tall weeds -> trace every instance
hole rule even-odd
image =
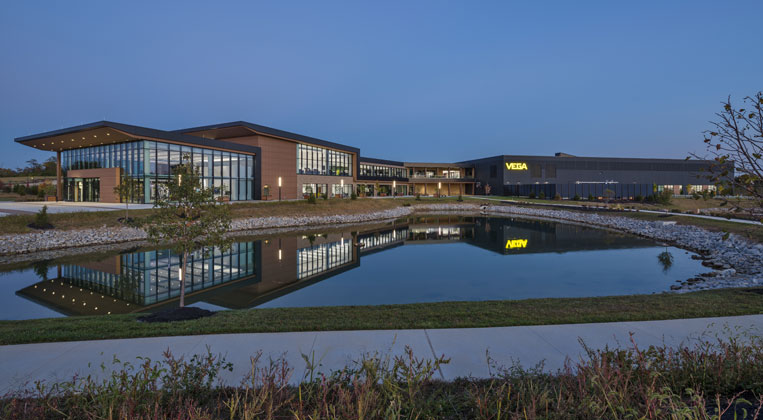
[[[344,369],[325,374],[319,373],[311,357],[304,355],[308,369],[304,378],[293,378],[293,369],[281,358],[264,360],[260,352],[252,356],[249,373],[238,386],[223,386],[219,374],[233,367],[221,357],[211,353],[186,360],[165,352],[163,360],[138,359],[136,364],[114,360],[112,366],[103,366],[100,377],[87,376],[53,384],[37,383],[35,389],[7,394],[0,402],[0,416],[11,419],[310,419],[566,419],[679,419],[694,420],[763,418],[760,407],[763,390],[763,339],[736,333],[729,338],[699,340],[692,345],[674,349],[664,346],[640,349],[634,341],[625,349],[586,350],[586,357],[576,362],[570,361],[558,372],[549,372],[541,365],[531,368],[491,366],[492,377],[488,379],[463,378],[450,382],[438,380],[434,376],[449,359],[422,359],[415,357],[411,349],[398,356],[367,355]]]

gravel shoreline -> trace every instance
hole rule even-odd
[[[709,231],[693,226],[639,220],[623,217],[559,210],[531,208],[515,206],[461,204],[423,204],[375,212],[346,215],[288,217],[270,217],[235,219],[232,224],[231,234],[236,236],[265,234],[327,226],[338,226],[390,220],[408,216],[416,212],[480,212],[485,214],[536,217],[580,223],[585,225],[608,228],[671,244],[700,254],[704,265],[715,270],[687,280],[670,288],[676,291],[686,291],[728,287],[749,287],[763,284],[763,244],[754,243],[733,234],[724,240],[722,233]],[[142,229],[123,227],[105,227],[72,231],[49,230],[31,233],[0,236],[0,262],[44,258],[43,254],[58,256],[67,252],[50,252],[66,250],[85,250],[89,252],[111,248],[128,248],[145,244],[146,234]]]

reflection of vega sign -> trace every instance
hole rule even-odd
[[[511,239],[507,241],[505,248],[508,249],[522,248],[526,248],[528,241],[527,239]]]
[[[506,168],[509,170],[528,170],[528,167],[526,163],[520,162],[506,162]]]

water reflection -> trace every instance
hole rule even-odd
[[[471,259],[477,269],[499,281],[507,262],[513,262],[514,278],[522,272],[520,260],[504,259],[492,260],[489,255],[526,255],[533,258],[529,267],[538,272],[549,261],[529,256],[546,254],[559,255],[570,252],[624,249],[655,248],[655,243],[643,239],[577,225],[531,220],[479,217],[434,216],[410,218],[357,231],[341,231],[302,235],[292,235],[238,242],[225,252],[214,249],[196,253],[189,258],[186,291],[186,303],[233,309],[250,308],[273,302],[307,287],[358,268],[362,259],[382,252],[394,259],[384,262],[395,282],[404,274],[393,274],[395,265],[405,264],[403,255],[389,250],[405,246],[426,246],[422,248],[406,248],[406,256],[418,249],[426,249],[417,265],[438,269],[431,256],[448,260]],[[65,315],[87,315],[154,311],[177,305],[180,284],[178,277],[180,257],[167,250],[142,250],[113,255],[87,262],[54,264],[50,270],[45,263],[35,264],[25,275],[36,273],[38,281],[16,291],[16,295]],[[454,288],[450,294],[437,295],[435,287],[428,285],[401,299],[391,298],[393,302],[430,301],[445,299],[470,299],[513,298],[494,294],[489,283],[476,296],[468,295],[464,288],[474,286],[481,279],[468,279],[454,273],[442,289]],[[374,301],[373,293],[386,294],[383,270],[363,274],[341,289],[329,289],[326,294],[339,295],[343,293],[366,294],[356,304],[391,303],[387,300]],[[332,300],[315,296],[303,300],[309,305],[331,304]],[[442,278],[450,273],[426,269],[425,273]],[[376,283],[369,287],[359,285],[371,276]],[[464,251],[463,247],[491,251],[478,253]],[[353,304],[356,300],[350,295],[341,304]],[[446,244],[456,245],[460,248],[439,247]]]

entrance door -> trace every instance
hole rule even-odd
[[[81,179],[75,179],[74,184],[74,201],[77,202],[82,202],[83,200],[83,180]]]

